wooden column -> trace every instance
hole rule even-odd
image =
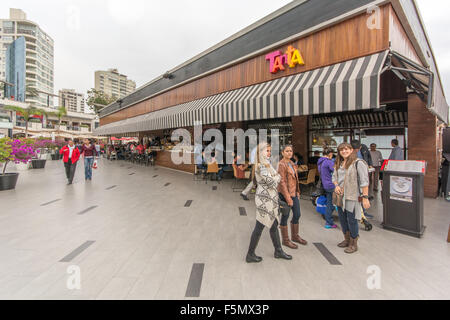
[[[297,116],[292,118],[292,126],[293,130],[292,143],[294,148],[294,152],[299,152],[303,157],[305,162],[309,161],[308,160],[308,116]]]
[[[408,97],[408,160],[423,160],[427,161],[427,170],[424,182],[424,193],[425,197],[436,198],[438,195],[438,180],[439,166],[438,143],[438,138],[437,117],[432,114],[426,107],[426,103],[421,100],[416,94],[410,94]]]

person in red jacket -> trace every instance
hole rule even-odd
[[[65,167],[66,174],[68,181],[68,185],[72,184],[75,173],[76,165],[80,157],[80,153],[78,148],[75,145],[72,139],[70,139],[68,143],[69,144],[65,146],[60,150],[60,154],[64,155],[63,156],[63,160]]]

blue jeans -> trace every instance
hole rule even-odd
[[[330,226],[332,226],[334,225],[334,221],[332,215],[334,210],[334,206],[332,202],[332,198],[334,191],[335,190],[325,190],[326,194],[327,202],[326,212],[324,216],[327,224]]]
[[[94,160],[93,156],[92,158],[86,158],[84,159],[85,171],[85,179],[92,179],[92,167]]]
[[[355,213],[344,210],[343,211],[341,207],[338,207],[339,218],[342,230],[344,234],[349,231],[352,238],[355,239],[359,236],[359,229],[358,220],[355,219]]]
[[[293,213],[293,215],[291,223],[294,224],[298,224],[301,216],[300,205],[299,198],[297,197],[291,197],[293,201],[293,205],[291,209]],[[284,214],[281,218],[280,226],[287,226],[289,215],[284,216]],[[284,197],[280,192],[279,194],[279,198],[283,201],[287,202]]]

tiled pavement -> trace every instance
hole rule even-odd
[[[449,204],[442,200],[425,200],[425,224],[427,228],[423,239],[417,239],[379,228],[381,209],[376,206],[370,211],[375,215],[374,228],[371,232],[361,231],[360,249],[356,254],[348,255],[335,245],[342,237],[339,230],[325,230],[322,221],[309,201],[302,201],[301,236],[310,241],[308,245],[297,250],[284,249],[295,257],[292,261],[275,261],[268,231],[264,231],[257,253],[265,259],[261,264],[245,264],[244,259],[255,220],[254,202],[241,200],[238,193],[231,192],[231,181],[223,181],[219,184],[194,181],[191,175],[162,168],[155,168],[102,160],[91,182],[84,182],[82,163],[78,166],[74,185],[67,187],[62,162],[48,161],[45,169],[21,172],[16,190],[0,192],[0,298],[7,299],[430,299],[450,299],[450,246],[446,241],[450,215]],[[368,266],[377,265],[381,271],[381,289],[369,290],[367,284]],[[79,270],[81,289],[68,289],[71,285]]]

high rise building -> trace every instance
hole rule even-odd
[[[25,43],[25,88],[35,88],[38,92],[38,96],[32,96],[28,90],[25,95],[25,101],[38,107],[53,106],[53,97],[48,95],[54,93],[54,43],[51,37],[40,28],[38,24],[28,20],[24,11],[10,8],[10,19],[0,19],[0,80],[6,80],[6,58],[8,49],[11,44],[23,36]],[[15,48],[19,47],[16,43]]]
[[[133,81],[128,79],[126,75],[120,74],[117,69],[108,69],[108,71],[95,71],[95,90],[104,92],[107,95],[111,97],[119,99],[135,91],[136,87],[136,83]]]
[[[20,37],[10,44],[7,49],[6,53],[5,74],[6,82],[14,86],[6,85],[6,98],[11,99],[16,101],[25,102],[26,92],[26,82],[25,78],[26,72],[25,73],[26,65],[26,42],[24,37]]]
[[[85,113],[86,108],[85,107],[85,98],[83,94],[75,92],[75,90],[73,89],[61,89],[63,90],[59,90],[59,97],[60,105],[65,106],[67,111],[82,113]]]

